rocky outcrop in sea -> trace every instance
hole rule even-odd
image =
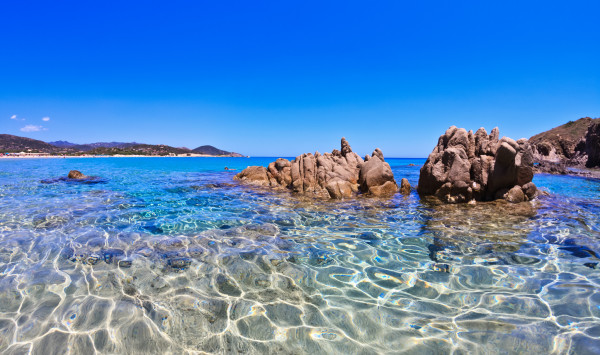
[[[517,203],[533,199],[537,192],[536,186],[531,182],[533,177],[533,152],[528,140],[523,138],[516,141],[507,137],[499,138],[499,128],[494,128],[489,135],[484,128],[480,128],[476,133],[452,126],[440,137],[436,146],[421,169],[417,191],[422,196],[434,195],[444,202],[451,203],[478,201],[488,201],[503,198],[510,202]]]
[[[39,182],[46,184],[51,184],[60,182],[73,183],[92,184],[103,183],[107,182],[107,180],[97,176],[88,176],[84,174],[77,170],[71,170],[66,177],[60,177],[49,179],[44,179]]]
[[[341,138],[341,150],[334,149],[331,153],[306,153],[297,157],[292,161],[280,158],[269,164],[267,168],[260,166],[251,166],[236,175],[234,179],[244,182],[274,188],[283,188],[300,194],[318,197],[337,199],[354,197],[358,194],[381,197],[391,196],[399,190],[391,169],[389,165],[385,160],[382,151],[377,149],[370,155],[365,156],[364,160],[352,150],[346,139]]]

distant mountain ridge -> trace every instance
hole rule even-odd
[[[136,142],[127,143],[123,142],[101,142],[85,144],[79,144],[73,143],[66,141],[56,141],[54,142],[47,142],[50,144],[59,147],[67,148],[71,148],[82,151],[90,151],[97,148],[126,148],[141,144]]]
[[[64,150],[69,150],[69,148],[60,147],[52,145],[48,143],[42,141],[24,137],[17,136],[6,134],[0,134],[0,152],[25,152],[32,151],[48,153],[56,153],[60,152]]]
[[[69,141],[56,141],[54,142],[46,142],[49,144],[53,145],[57,147],[67,148],[72,147],[77,145],[78,144],[67,142]]]
[[[51,142],[45,142],[29,138],[5,134],[0,134],[0,152],[35,152],[57,154],[79,155],[84,153],[94,155],[165,155],[198,154],[219,156],[242,157],[243,155],[238,153],[222,150],[210,145],[204,145],[192,150],[184,147],[179,148],[166,145],[159,145],[145,144],[134,142],[100,142],[85,144],[78,144],[62,140]]]

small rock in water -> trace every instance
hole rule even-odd
[[[100,257],[95,255],[91,255],[93,256],[89,256],[86,260],[86,263],[90,265],[95,265],[100,261]]]
[[[124,255],[125,254],[123,250],[117,249],[109,249],[111,250],[106,250],[103,252],[104,260],[107,264],[111,263],[116,259]]]
[[[409,195],[411,190],[411,188],[410,184],[406,178],[402,178],[401,180],[401,184],[400,189],[401,194],[405,195]]]
[[[433,266],[433,270],[438,272],[442,272],[449,273],[451,269],[449,265],[447,264],[434,264]]]
[[[526,196],[525,195],[522,190],[520,186],[517,185],[510,189],[504,196],[505,200],[512,203],[519,203],[525,201]]]
[[[45,184],[49,184],[61,182],[74,182],[87,184],[91,184],[104,183],[108,180],[95,176],[87,176],[77,170],[71,170],[66,177],[62,176],[62,177],[55,178],[42,180],[40,182]]]
[[[189,267],[190,263],[191,265],[191,260],[186,258],[179,258],[177,259],[169,259],[168,262],[168,266],[175,269],[184,270]]]
[[[126,260],[121,260],[118,262],[118,266],[121,268],[130,268],[132,265],[132,261]]]
[[[77,170],[71,170],[68,174],[68,178],[71,179],[84,179],[88,177],[84,175],[84,174]]]
[[[133,296],[137,294],[137,290],[132,285],[126,284],[123,287],[123,291],[126,295]]]
[[[538,191],[536,185],[531,182],[522,186],[522,189],[525,194],[529,200],[530,200],[534,199],[537,195]]]

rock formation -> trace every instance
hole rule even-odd
[[[404,195],[409,195],[411,190],[411,187],[409,182],[406,178],[402,178],[401,181],[400,192]]]
[[[600,165],[600,157],[598,152],[600,148],[598,139],[594,140],[594,132],[598,138],[598,125],[600,125],[600,118],[583,117],[575,121],[570,121],[562,125],[538,134],[531,137],[529,141],[533,151],[536,173],[563,174],[594,177],[599,178],[600,172],[584,169]],[[587,143],[589,135],[591,138],[590,143]]]
[[[84,175],[84,174],[77,170],[71,170],[68,174],[68,178],[71,179],[84,179],[88,177]]]
[[[574,121],[570,121],[564,124],[533,136],[529,139],[534,155],[534,160],[537,162],[546,161],[555,162],[564,162],[570,166],[577,165],[579,156],[585,154],[581,141],[592,124],[599,121],[598,119],[593,119],[589,117],[585,117]]]
[[[600,122],[596,122],[589,127],[585,139],[585,153],[587,154],[587,158],[586,167],[590,168],[600,166]]]
[[[486,201],[503,198],[511,202],[519,202],[529,200],[535,197],[536,193],[535,185],[531,183],[533,176],[533,152],[527,139],[514,140],[506,137],[499,139],[499,131],[497,127],[488,135],[484,128],[480,128],[476,133],[452,126],[439,138],[438,143],[424,165],[421,170],[417,189],[420,195],[435,195],[441,200],[449,203],[468,202],[472,200],[481,201]]]
[[[305,153],[291,161],[281,158],[269,164],[267,168],[256,166],[248,167],[236,175],[234,179],[254,184],[276,188],[285,188],[297,193],[314,196],[338,199],[351,197],[359,193],[375,196],[391,196],[397,192],[398,188],[389,164],[385,162],[382,151],[376,148],[371,156],[367,155],[364,160],[352,150],[346,139],[342,138],[340,151],[334,149],[331,153]]]
[[[534,166],[534,173],[543,173],[559,175],[565,175],[570,173],[565,162],[564,161],[556,162],[549,161],[545,160],[541,160],[538,164]]]
[[[68,173],[67,177],[63,176],[55,178],[41,180],[40,182],[46,184],[50,184],[64,182],[68,183],[85,184],[92,184],[105,183],[109,180],[96,176],[88,176],[84,174],[77,170],[72,170]]]

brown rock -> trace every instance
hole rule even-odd
[[[258,167],[250,167],[236,175],[235,179],[273,187],[283,187],[297,193],[318,197],[322,197],[338,199],[351,197],[360,192],[375,196],[390,196],[397,192],[397,185],[390,167],[385,161],[382,151],[377,148],[371,156],[366,156],[365,161],[353,151],[346,139],[342,137],[340,150],[334,150],[330,153],[321,154],[317,151],[314,155],[310,153],[303,154],[290,161],[281,158],[269,164],[268,168]]]
[[[292,181],[291,176],[291,163],[288,159],[279,158],[274,162],[270,163],[267,169],[270,176],[271,186],[279,185],[287,187]]]
[[[375,196],[390,196],[397,192],[398,188],[389,164],[385,162],[382,152],[377,148],[368,160],[361,165],[358,180],[361,192],[371,194]]]
[[[526,197],[523,191],[520,186],[516,185],[507,192],[504,196],[505,199],[509,202],[513,203],[517,203],[524,202]]]
[[[267,173],[267,168],[260,166],[250,166],[239,173],[235,175],[234,179],[237,180],[248,182],[259,185],[269,185],[269,179]]]
[[[336,199],[349,198],[353,196],[353,190],[350,182],[341,180],[333,180],[328,183],[326,187],[327,191],[329,194],[330,198]]]
[[[544,173],[560,175],[565,175],[570,173],[566,166],[564,162],[557,163],[546,161],[541,161],[535,166],[534,173]]]
[[[515,186],[522,186],[531,182],[533,175],[533,154],[532,149],[527,139],[514,140],[506,137],[499,139],[499,130],[495,127],[489,135],[482,127],[474,133],[452,126],[438,139],[438,143],[421,169],[417,190],[420,195],[435,195],[441,200],[449,203],[468,202],[472,200],[482,201],[500,198]]]
[[[86,176],[79,171],[77,170],[71,170],[68,174],[68,178],[71,179],[84,179],[88,177]]]
[[[397,193],[398,189],[397,184],[393,181],[387,181],[382,185],[380,185],[370,186],[368,192],[369,195],[377,197],[390,197]]]
[[[544,142],[539,143],[536,148],[538,153],[542,155],[543,156],[549,156],[552,149],[553,149],[552,145],[548,142],[546,141],[542,141]]]
[[[537,195],[537,188],[534,183],[530,182],[522,186],[522,189],[526,196],[527,196],[528,200],[533,200]]]
[[[596,122],[589,127],[586,135],[585,146],[585,151],[588,157],[587,159],[586,166],[588,168],[600,166],[600,123]]]
[[[402,178],[401,180],[400,189],[400,193],[402,193],[404,195],[409,195],[411,190],[411,187],[409,182],[406,178]]]

